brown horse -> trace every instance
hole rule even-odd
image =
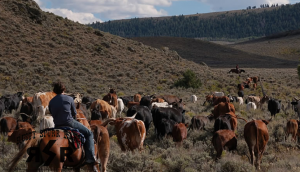
[[[232,73],[230,72],[234,73],[239,74],[243,72],[245,73],[245,70],[241,69],[236,70],[238,69],[232,69],[227,73]]]
[[[44,133],[38,134],[37,137],[33,137],[29,140],[25,146],[13,159],[10,163],[9,170],[7,171],[12,172],[17,163],[18,163],[26,152],[29,152],[29,156],[27,160],[27,172],[37,172],[40,166],[44,165],[48,166],[53,171],[57,172],[61,172],[63,167],[64,166],[73,168],[75,172],[79,172],[82,166],[84,161],[83,154],[83,146],[77,149],[73,148],[69,142],[67,138],[65,138],[65,132],[62,130],[51,130]],[[78,109],[77,118],[81,122],[87,127],[90,128],[90,127],[84,115]],[[95,145],[95,152],[96,156],[101,144],[97,143]],[[99,165],[94,165],[98,172],[99,170]],[[91,165],[89,168],[92,168]],[[79,106],[76,107],[79,108]],[[87,170],[93,170],[89,169]]]

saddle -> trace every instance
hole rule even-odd
[[[58,127],[52,128],[48,128],[41,131],[41,133],[49,131],[59,130],[63,130],[65,134],[65,138],[69,140],[69,142],[73,149],[80,149],[78,148],[82,147],[86,140],[83,134],[80,133],[77,129],[66,126],[60,126]]]

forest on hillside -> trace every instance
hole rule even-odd
[[[218,15],[216,17],[202,18],[198,16],[186,16],[182,15],[163,18],[137,18],[126,20],[119,20],[100,23],[99,21],[88,25],[92,27],[116,35],[124,37],[141,37],[164,36],[177,37],[200,38],[222,38],[231,39],[248,38],[266,36],[281,32],[299,29],[300,27],[300,3],[290,5],[288,4],[273,8],[273,10],[262,9],[242,10],[242,12],[225,12]],[[263,10],[258,12],[257,10]]]

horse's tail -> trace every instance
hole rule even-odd
[[[14,171],[14,168],[17,164],[23,157],[23,156],[27,151],[28,148],[32,147],[36,147],[38,145],[40,138],[36,138],[34,139],[30,139],[26,144],[22,150],[15,155],[11,162],[8,163],[9,169],[8,167],[8,172],[10,172]]]

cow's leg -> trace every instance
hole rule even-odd
[[[249,146],[250,157],[251,163],[254,167],[254,146],[250,147]]]
[[[220,145],[218,145],[216,149],[217,153],[215,160],[216,160],[220,159],[223,151],[223,147]]]

